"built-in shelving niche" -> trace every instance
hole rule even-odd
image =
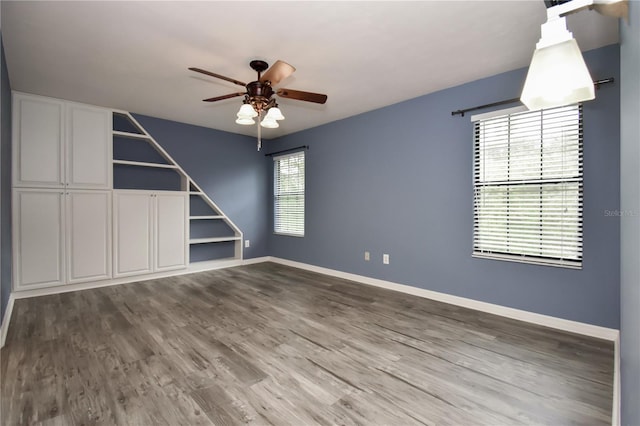
[[[190,263],[206,262],[219,260],[242,259],[242,233],[216,205],[186,174],[179,166],[129,114],[113,113],[113,147],[114,189],[162,190],[167,191],[188,191],[190,202],[189,231]]]

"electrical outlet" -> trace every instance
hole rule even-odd
[[[244,246],[245,248],[249,248],[250,246],[250,240],[245,240],[245,244]]]
[[[365,251],[364,254],[364,260],[366,261],[370,261],[370,253],[369,251]]]
[[[389,254],[383,254],[383,264],[389,264],[390,260],[389,259]]]

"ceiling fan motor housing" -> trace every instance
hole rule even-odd
[[[269,99],[274,93],[271,85],[267,82],[254,81],[247,84],[246,89],[247,87],[247,95],[251,97],[263,97]]]
[[[269,82],[254,81],[247,84],[247,93],[246,100],[253,106],[256,111],[264,111],[273,105],[274,99],[271,98],[274,92]]]

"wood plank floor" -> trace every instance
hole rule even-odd
[[[281,425],[426,425],[611,424],[613,365],[612,343],[577,336],[398,293],[270,263],[265,263],[190,275],[16,301],[6,344],[1,353],[1,425],[26,424],[67,425],[113,424],[150,425],[268,424]]]

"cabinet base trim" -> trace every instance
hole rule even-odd
[[[125,276],[103,281],[96,281],[33,289],[23,289],[14,291],[10,297],[18,299],[49,295],[104,287],[167,277],[225,268],[248,264],[265,262],[270,258],[263,257],[243,260],[233,258],[192,263],[186,268],[159,272]],[[3,321],[3,333],[5,328]]]

